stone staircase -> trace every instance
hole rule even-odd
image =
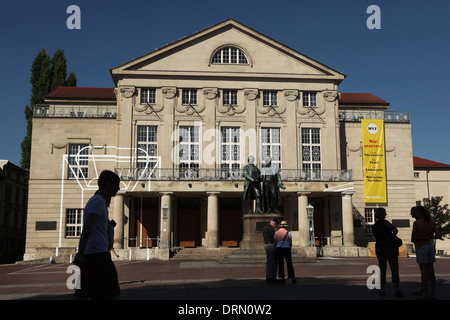
[[[231,254],[234,251],[239,250],[239,248],[230,248],[226,247],[212,248],[202,248],[204,247],[190,248],[176,247],[171,249],[171,255],[170,259],[173,260],[215,260],[222,259],[226,256]]]
[[[264,249],[241,249],[235,251],[221,259],[218,259],[217,262],[224,264],[253,264],[262,265],[266,263],[266,254]],[[307,263],[316,262],[316,257],[308,257],[305,255],[298,253],[295,249],[292,252],[292,260],[293,264]]]
[[[218,248],[204,248],[199,247],[195,248],[173,248],[170,260],[212,260],[222,264],[241,264],[264,265],[266,262],[266,255],[264,249],[246,249],[222,247]],[[316,262],[316,257],[310,257],[296,250],[292,250],[292,258],[293,264]]]

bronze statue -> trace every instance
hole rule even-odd
[[[266,158],[263,162],[261,170],[262,174],[263,192],[264,206],[267,213],[280,213],[278,209],[282,204],[282,199],[280,193],[280,189],[286,189],[281,180],[278,167],[273,165],[272,167],[271,158]]]
[[[245,179],[244,188],[244,194],[243,199],[249,201],[249,213],[253,213],[253,209],[252,200],[255,200],[256,205],[255,212],[258,213],[263,213],[261,205],[261,190],[260,179],[261,181],[260,170],[254,164],[254,157],[249,155],[248,159],[248,163],[243,169],[243,175]]]

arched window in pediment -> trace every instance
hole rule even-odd
[[[249,59],[248,54],[245,53],[244,50],[234,45],[226,45],[218,48],[213,52],[210,62],[210,64],[226,64],[247,65],[251,65],[251,59]]]

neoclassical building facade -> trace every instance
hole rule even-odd
[[[415,204],[410,114],[389,111],[389,103],[368,93],[340,93],[339,86],[345,75],[274,40],[232,19],[222,22],[111,69],[114,88],[59,88],[47,96],[46,104],[34,106],[33,132],[27,228],[26,260],[39,257],[45,252],[76,249],[81,231],[83,207],[97,189],[96,180],[103,169],[114,170],[121,178],[121,190],[110,206],[110,216],[118,223],[115,232],[115,248],[136,259],[143,252],[152,257],[166,259],[172,247],[216,248],[238,247],[243,239],[243,216],[251,209],[243,197],[244,178],[241,171],[252,155],[258,168],[269,156],[283,181],[281,216],[290,223],[296,249],[318,245],[328,255],[366,255],[368,242],[372,241],[371,230],[374,207],[383,206],[400,230],[400,235],[407,243],[412,225],[408,210]],[[364,183],[362,132],[361,119],[383,120],[387,201],[367,204],[363,195]],[[134,248],[152,248],[142,252]]]

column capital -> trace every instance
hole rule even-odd
[[[218,191],[207,191],[206,193],[208,196],[213,195],[218,195],[222,192]]]
[[[354,193],[355,192],[348,191],[350,192],[343,192],[341,193],[342,197],[352,197]]]
[[[165,192],[164,190],[164,192],[160,192],[158,193],[162,196],[171,196],[175,193],[174,192],[170,191]]]
[[[297,194],[299,196],[307,196],[311,195],[311,192],[307,191],[298,191]]]

